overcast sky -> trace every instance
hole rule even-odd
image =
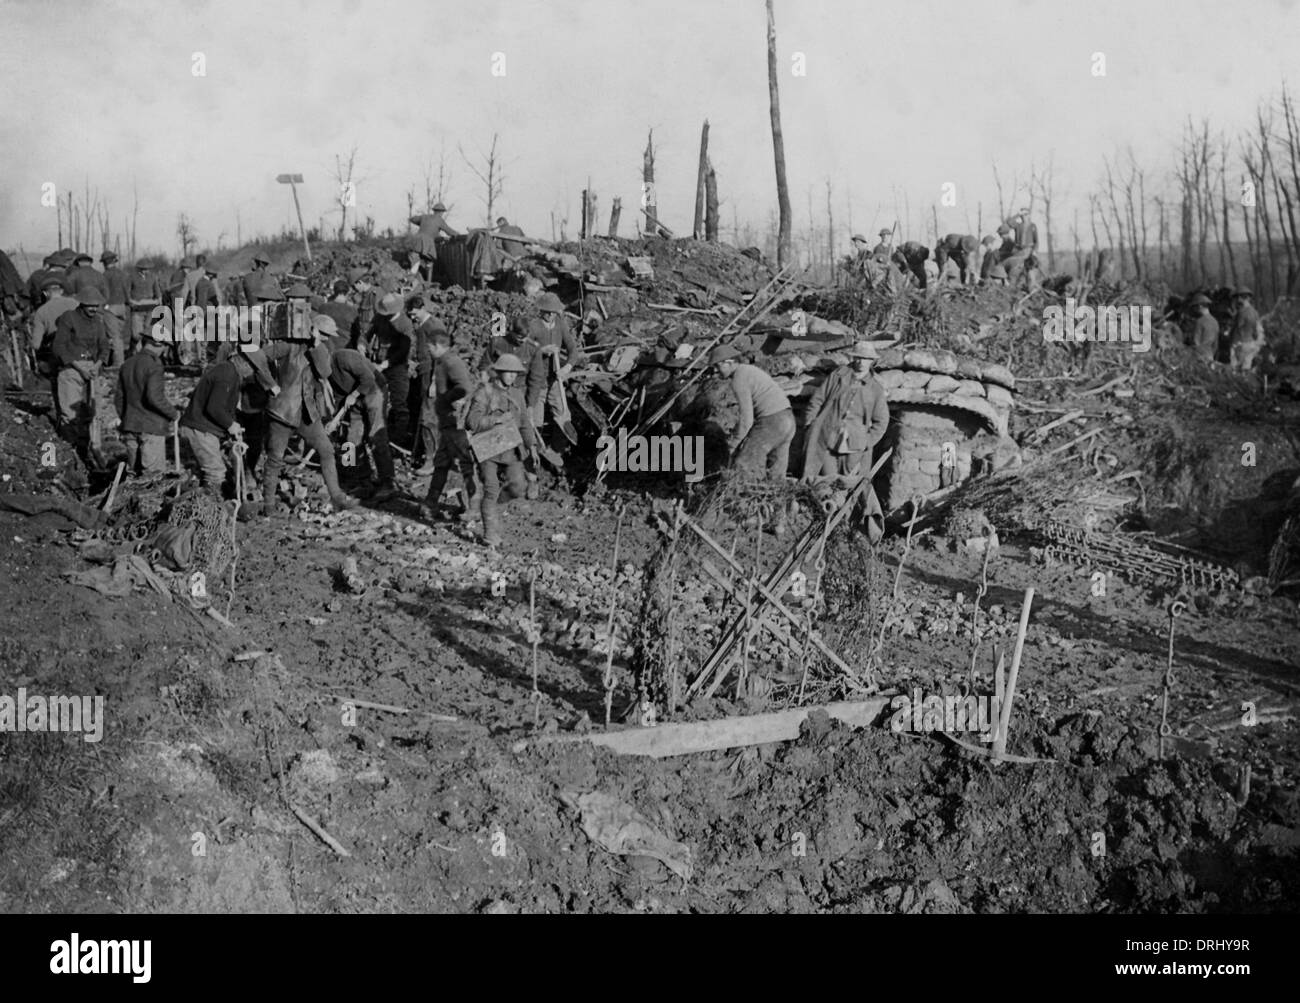
[[[612,194],[624,197],[622,234],[634,231],[646,130],[654,127],[661,218],[680,233],[690,231],[700,125],[710,119],[710,155],[718,175],[724,240],[730,239],[733,214],[762,228],[775,204],[762,0],[310,0],[96,0],[6,0],[0,11],[0,248],[52,249],[56,233],[54,209],[40,206],[41,183],[98,188],[121,231],[138,187],[140,247],[176,253],[176,215],[188,212],[204,245],[235,243],[238,213],[244,234],[276,231],[294,218],[290,190],[274,181],[280,171],[301,171],[303,212],[309,228],[332,210],[334,156],[357,144],[357,207],[383,227],[403,228],[409,187],[423,195],[425,166],[446,146],[452,226],[480,225],[484,219],[483,187],[461,159],[459,145],[475,160],[497,131],[506,172],[500,210],[533,234],[550,237],[552,210],[578,227],[580,193],[589,175],[605,221]],[[974,231],[977,201],[983,200],[986,232],[996,199],[990,164],[995,157],[1006,180],[1054,152],[1062,208],[1054,212],[1058,233],[1067,229],[1073,204],[1098,177],[1101,155],[1130,143],[1151,167],[1166,170],[1183,121],[1190,114],[1231,130],[1250,124],[1256,104],[1296,71],[1300,16],[1296,0],[1251,0],[1233,5],[1206,0],[998,0],[882,2],[875,0],[776,0],[782,117],[796,231],[807,226],[809,187],[819,225],[824,225],[827,178],[833,185],[837,229],[847,242],[850,197],[854,230],[890,225],[906,191],[916,234],[946,181],[957,185],[957,206],[940,209],[940,230]],[[1106,76],[1092,75],[1092,53],[1105,53]],[[505,76],[493,76],[493,53],[504,53]],[[204,54],[206,76],[194,76],[195,52]],[[794,54],[803,53],[806,76],[792,73]]]

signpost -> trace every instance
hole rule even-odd
[[[303,176],[299,174],[286,174],[277,175],[277,182],[291,185],[295,206],[308,262],[312,260],[311,252],[302,217],[300,205],[295,184],[303,182]]]

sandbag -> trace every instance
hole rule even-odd
[[[1003,387],[1012,391],[1015,387],[1015,379],[1012,373],[1004,366],[994,363],[986,363],[981,366],[980,379],[987,384],[992,383]]]
[[[934,374],[929,380],[926,385],[927,392],[933,394],[943,394],[954,392],[960,384],[958,381],[950,376],[942,374]]]
[[[873,374],[877,382],[883,387],[887,389],[902,387],[905,373],[901,370],[893,369],[895,370],[878,371]]]
[[[910,389],[920,389],[925,387],[932,375],[929,372],[916,370],[917,371],[904,371],[903,376],[902,387]]]
[[[977,380],[966,379],[958,382],[956,387],[952,392],[961,396],[984,397],[986,393],[984,385]]]
[[[928,372],[936,372],[938,364],[934,356],[930,351],[921,349],[913,349],[905,353],[903,361],[904,366],[910,369],[924,370]]]
[[[1014,398],[1010,391],[999,385],[991,383],[986,386],[986,396],[989,401],[995,405],[1001,407],[1010,408],[1014,406]]]

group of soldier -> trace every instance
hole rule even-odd
[[[906,241],[897,247],[893,246],[895,231],[889,228],[880,229],[878,243],[869,249],[869,241],[863,234],[852,236],[854,252],[846,264],[850,271],[862,277],[871,286],[895,291],[909,283],[924,289],[936,285],[1022,285],[1029,289],[1038,288],[1043,276],[1038,257],[1038,232],[1027,208],[1018,210],[999,227],[996,235],[988,235],[980,241],[970,234],[948,233],[932,249],[917,241]]]
[[[129,279],[117,266],[113,252],[105,252],[102,272],[91,267],[89,254],[52,254],[29,281],[29,356],[52,385],[59,431],[81,448],[89,443],[91,383],[106,368],[118,367],[113,390],[131,471],[150,476],[164,470],[168,435],[185,442],[204,488],[217,493],[232,493],[236,458],[250,495],[260,479],[262,516],[278,514],[278,487],[289,442],[295,434],[315,453],[334,509],[353,509],[361,500],[345,489],[330,434],[342,420],[348,424],[341,465],[359,460],[354,489],[368,479],[372,505],[396,495],[394,450],[409,456],[414,474],[431,477],[422,508],[430,519],[464,520],[476,498],[486,543],[500,542],[500,504],[517,496],[538,497],[540,457],[562,458],[544,445],[543,431],[568,419],[561,382],[582,355],[560,298],[550,292],[536,298],[533,317],[514,317],[477,360],[462,359],[417,278],[406,294],[379,288],[366,268],[353,268],[319,297],[301,281],[283,289],[260,251],[232,291],[244,305],[299,311],[310,320],[272,340],[244,330],[236,342],[179,344],[166,327],[148,322],[155,307],[174,298],[189,306],[222,305],[222,290],[203,257],[184,260],[165,285],[143,261]],[[165,394],[165,361],[206,363],[187,406],[177,409]],[[457,506],[443,503],[444,492],[454,472],[464,481]],[[512,428],[516,435],[494,453],[488,433]],[[422,275],[437,253],[417,250],[411,255]],[[481,434],[490,441],[475,451],[470,439]]]

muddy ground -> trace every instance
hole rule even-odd
[[[1294,910],[1299,902],[1296,706],[1300,688],[1300,612],[1293,598],[1201,595],[1177,622],[1168,756],[1156,756],[1171,597],[1114,579],[1095,597],[1087,570],[1037,564],[1027,544],[1011,538],[990,564],[976,690],[990,691],[994,642],[1010,652],[1024,588],[1036,587],[1008,752],[1051,762],[991,764],[936,736],[893,732],[887,714],[858,732],[814,715],[794,742],[660,760],[623,757],[583,744],[523,742],[602,720],[605,602],[616,597],[615,714],[632,699],[624,638],[641,601],[637,576],[658,543],[645,496],[617,490],[581,501],[559,493],[514,509],[503,557],[489,556],[463,528],[422,524],[409,500],[326,519],[243,523],[230,629],[154,593],[109,599],[61,578],[86,567],[59,517],[0,514],[0,660],[3,691],[104,695],[105,736],[0,735],[0,906],[8,911],[597,912],[1201,912]],[[972,646],[968,628],[982,563],[929,533],[912,542],[898,585],[908,625],[887,632],[881,691],[953,692],[969,680]],[[649,855],[614,856],[587,837],[572,800],[595,790],[630,804],[661,834],[690,848],[688,881]],[[525,554],[542,565],[536,597],[542,629],[534,697]],[[728,686],[696,718],[774,709],[771,700],[723,698]],[[877,580],[892,585],[904,543],[893,537],[878,552]],[[349,592],[334,571],[351,553],[369,587]],[[345,724],[346,697],[410,709],[408,715],[363,708]],[[334,853],[291,812],[294,805],[350,853]],[[627,503],[617,571],[610,568],[618,504]],[[505,595],[493,595],[493,571],[505,576]],[[1242,724],[1246,701],[1258,724]]]

